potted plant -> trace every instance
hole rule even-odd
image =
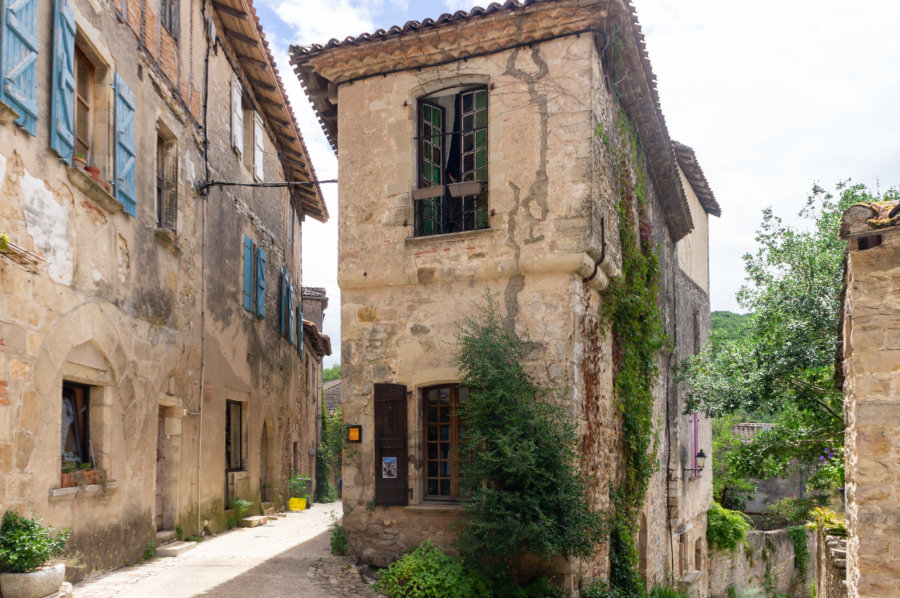
[[[77,486],[77,481],[75,473],[79,470],[80,459],[70,452],[65,452],[63,455],[63,460],[60,486],[64,488]]]
[[[65,575],[65,565],[61,563],[50,566],[44,566],[47,561],[61,553],[70,536],[68,528],[53,534],[53,527],[42,528],[39,517],[25,518],[12,511],[6,511],[3,516],[0,532],[0,572],[0,591],[5,598],[40,598],[57,592],[63,583]]]
[[[99,184],[103,184],[103,180],[100,177],[100,169],[96,167],[92,166],[84,166],[84,170],[89,173],[94,180]]]
[[[309,499],[309,487],[311,482],[311,478],[302,476],[292,475],[289,482],[290,493],[291,497],[289,501],[289,511],[301,511],[311,507],[311,502]]]
[[[79,152],[76,152],[73,157],[73,167],[80,170],[86,168],[86,158],[84,154]]]

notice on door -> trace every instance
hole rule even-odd
[[[396,457],[382,457],[382,479],[396,479],[398,476],[398,466]]]

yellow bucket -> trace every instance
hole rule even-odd
[[[306,498],[295,498],[293,497],[289,499],[289,511],[302,511],[306,509]]]

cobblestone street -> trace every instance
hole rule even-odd
[[[173,558],[156,557],[140,565],[128,567],[82,581],[74,589],[74,595],[79,598],[133,597],[156,597],[175,598],[200,596],[233,597],[253,596],[319,598],[336,597],[373,598],[377,595],[362,580],[354,564],[354,558],[333,556],[330,551],[330,524],[342,515],[341,503],[317,504],[307,511],[288,514],[261,527],[236,529],[205,540],[191,550]]]

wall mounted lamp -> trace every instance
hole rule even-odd
[[[684,468],[685,471],[690,471],[695,474],[699,474],[704,469],[705,463],[707,457],[705,453],[702,448],[698,452],[696,456],[696,467]]]

